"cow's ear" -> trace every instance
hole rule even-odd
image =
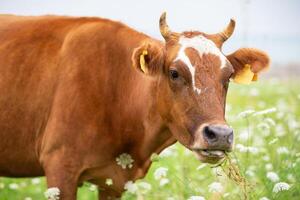
[[[227,58],[230,62],[232,65],[234,69],[234,73],[232,77],[233,81],[237,83],[244,84],[250,84],[252,80],[253,81],[257,81],[259,73],[265,70],[269,67],[270,60],[268,56],[265,52],[256,49],[250,48],[242,48],[227,56]]]
[[[134,49],[132,56],[132,63],[134,67],[135,68],[145,74],[150,75],[154,75],[162,71],[163,66],[164,62],[164,53],[163,46],[161,46],[157,44],[147,42]]]

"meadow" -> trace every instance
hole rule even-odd
[[[232,162],[239,168],[242,175],[248,181],[246,190],[227,177],[220,166],[213,166],[199,162],[191,152],[180,145],[176,144],[166,149],[159,155],[153,156],[153,163],[146,177],[134,183],[126,185],[128,190],[123,196],[121,200],[205,200],[237,200],[246,198],[256,200],[295,200],[300,199],[300,88],[299,81],[279,81],[275,79],[254,83],[248,86],[231,83],[228,95],[226,112],[227,120],[235,131],[235,151],[231,154]],[[44,194],[46,187],[45,178],[23,179],[2,178],[0,180],[0,200],[38,200],[45,199]],[[97,200],[97,187],[86,182],[78,191],[78,200]]]

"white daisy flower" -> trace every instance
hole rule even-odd
[[[268,172],[266,176],[267,178],[273,182],[278,182],[279,180],[279,175],[278,177],[277,173],[273,172]]]
[[[138,189],[137,185],[134,183],[132,182],[134,181],[129,181],[125,183],[124,189],[133,194],[135,194]]]
[[[11,185],[10,183],[8,187],[13,190],[15,190],[19,189],[19,185],[16,183],[11,183]]]
[[[204,200],[206,199],[202,196],[191,196],[191,198],[190,196],[188,200]]]
[[[116,158],[117,164],[121,166],[124,170],[125,169],[128,167],[128,168],[132,168],[133,164],[132,164],[134,161],[131,156],[131,155],[127,153],[123,153],[119,155],[120,156]]]
[[[265,166],[266,170],[270,171],[271,170],[273,169],[273,165],[271,163],[267,163]]]
[[[109,178],[107,180],[106,178],[105,184],[109,186],[113,185],[113,180]]]
[[[169,179],[165,178],[163,178],[161,179],[159,184],[161,185],[159,186],[163,186],[169,183]]]
[[[266,197],[262,197],[258,200],[268,200],[270,199]]]
[[[33,178],[32,180],[31,178],[31,183],[35,185],[40,184],[41,181],[40,178]]]
[[[89,190],[93,192],[97,190],[98,188],[96,185],[92,184],[91,184],[89,188]]]
[[[281,148],[280,146],[277,150],[277,153],[280,154],[289,154],[289,151],[287,147],[283,146]]]
[[[222,184],[219,182],[215,182],[211,183],[209,186],[208,184],[208,188],[209,192],[215,193],[214,192],[218,193],[222,192],[223,188]]]
[[[276,193],[281,192],[279,191],[289,190],[290,189],[290,185],[288,183],[282,182],[278,182],[280,183],[276,183],[273,188],[273,192]]]
[[[167,176],[167,173],[168,169],[164,167],[160,167],[156,169],[154,173],[154,177],[157,181],[158,180]]]
[[[50,200],[59,200],[60,191],[59,188],[55,187],[50,187],[52,188],[48,188],[44,194],[47,199]]]

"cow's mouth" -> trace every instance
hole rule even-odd
[[[201,160],[203,162],[214,164],[219,162],[225,158],[226,152],[227,151],[221,150],[204,149],[200,149],[198,150],[194,150],[199,160]]]

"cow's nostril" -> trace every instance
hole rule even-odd
[[[231,131],[231,133],[229,135],[227,140],[229,144],[232,144],[233,142],[233,131]]]
[[[215,131],[209,128],[211,127],[207,126],[204,128],[204,136],[208,141],[212,142],[217,140],[217,136],[215,132],[213,132]]]

